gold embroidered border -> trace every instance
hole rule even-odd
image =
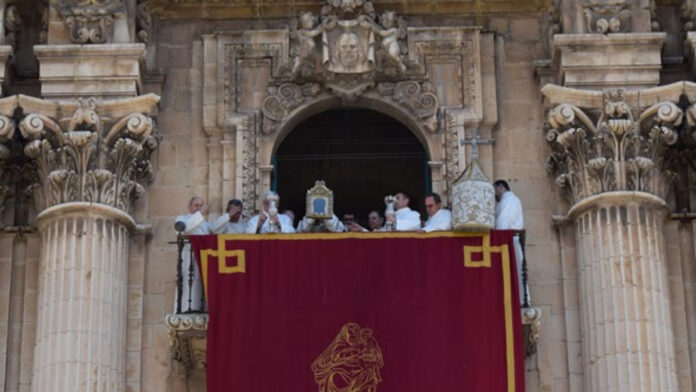
[[[464,264],[465,268],[491,268],[491,253],[500,253],[502,265],[504,314],[506,353],[507,377],[508,392],[515,392],[516,388],[515,371],[514,336],[511,278],[509,248],[507,244],[496,246],[490,246],[490,236],[484,233],[481,246],[464,246]],[[482,260],[476,260],[473,259],[473,253],[482,253]]]

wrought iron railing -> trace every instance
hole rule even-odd
[[[176,314],[203,313],[207,312],[207,305],[205,302],[204,290],[196,264],[192,248],[190,244],[189,236],[185,235],[178,235],[176,242],[171,243],[177,245],[178,250],[177,271],[177,277]],[[528,288],[528,276],[526,254],[525,248],[526,234],[525,230],[521,230],[516,232],[519,237],[522,253],[522,283],[524,288],[522,302],[522,307],[527,308],[531,307]]]
[[[190,243],[189,236],[185,235],[178,235],[176,243],[177,247],[177,271],[176,314],[199,313],[203,313],[207,312],[207,306],[205,302],[204,290],[192,248]]]

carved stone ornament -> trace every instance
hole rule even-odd
[[[637,191],[648,192],[664,199],[675,174],[665,164],[668,148],[678,141],[679,127],[683,124],[684,113],[675,103],[668,101],[658,102],[643,109],[638,117],[633,116],[633,110],[624,99],[622,90],[604,93],[604,106],[599,111],[596,121],[591,120],[594,110],[584,110],[572,104],[560,104],[548,111],[546,127],[546,138],[553,151],[546,161],[546,168],[556,176],[555,181],[564,191],[569,201],[573,204],[587,197],[608,191]]]
[[[315,83],[309,83],[301,86],[293,83],[286,83],[276,87],[268,87],[268,95],[264,100],[262,109],[264,116],[264,122],[262,130],[266,135],[272,133],[278,123],[293,110],[305,102],[306,97],[315,97],[320,91],[319,85]]]
[[[150,39],[150,35],[152,30],[152,14],[149,5],[149,1],[139,1],[136,7],[136,34],[139,41],[144,43],[148,43]]]
[[[386,82],[378,85],[377,89],[380,95],[389,97],[396,103],[404,107],[413,113],[423,124],[428,131],[435,132],[437,129],[437,121],[438,99],[432,86],[428,82],[421,83],[414,81],[402,81],[404,82],[392,83]]]
[[[206,353],[206,337],[208,326],[208,314],[181,314],[171,315],[165,316],[165,323],[168,329],[168,336],[173,358],[181,363],[184,369],[184,374],[188,375],[192,370],[196,369],[205,370],[207,366]]]
[[[333,204],[334,200],[332,191],[325,185],[324,181],[318,180],[313,187],[307,190],[306,201],[306,217],[316,219],[329,219],[333,217]]]
[[[114,19],[118,17],[125,17],[125,5],[123,0],[59,0],[57,8],[58,12],[64,19],[64,21],[69,30],[71,39],[75,43],[79,44],[96,43],[105,43],[110,42],[112,38]]]
[[[11,171],[8,166],[10,161],[11,151],[8,145],[13,138],[15,131],[15,122],[6,115],[9,115],[8,110],[3,110],[9,105],[5,105],[9,99],[0,100],[0,133],[0,219],[4,210],[5,202],[14,194],[11,179]],[[0,227],[3,225],[0,221]]]
[[[5,43],[14,47],[16,45],[16,41],[17,35],[21,28],[22,22],[17,7],[13,5],[11,5],[6,8],[5,13],[4,23],[5,33]]]
[[[495,225],[495,193],[493,185],[484,173],[476,160],[472,160],[460,178],[454,183],[450,200],[452,205],[452,226],[454,230],[469,231],[487,231],[493,229]]]
[[[585,0],[582,5],[586,26],[587,32],[603,34],[625,32],[629,32],[629,22],[631,14],[627,0]]]
[[[134,201],[145,192],[142,184],[151,181],[152,171],[149,158],[152,152],[158,145],[158,135],[151,116],[160,97],[150,94],[141,97],[110,101],[103,104],[97,103],[94,99],[80,100],[77,106],[71,103],[57,104],[20,95],[20,105],[28,115],[19,124],[21,134],[28,141],[24,148],[25,154],[36,162],[38,172],[36,182],[32,188],[33,196],[39,210],[62,203],[81,201],[106,204],[131,214]]]
[[[319,81],[335,94],[348,101],[354,100],[369,88],[374,86],[375,81],[399,79],[409,70],[409,62],[406,56],[407,50],[405,43],[406,29],[404,21],[390,10],[377,17],[371,1],[353,0],[329,0],[323,8],[319,19],[309,12],[303,12],[296,21],[291,24],[292,53],[293,59],[291,68],[287,74],[290,79],[301,81]]]
[[[537,345],[541,324],[542,312],[541,308],[529,307],[531,308],[522,308],[521,312],[522,314],[523,335],[525,348],[525,356],[528,357],[537,352]]]

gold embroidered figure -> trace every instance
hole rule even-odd
[[[315,376],[315,381],[319,387],[319,392],[376,392],[378,383],[382,381],[380,370],[383,366],[383,360],[382,353],[377,341],[369,328],[362,328],[356,323],[351,322],[344,325],[333,341],[319,356],[312,364],[311,368]]]

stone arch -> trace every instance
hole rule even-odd
[[[378,94],[364,94],[353,101],[346,102],[335,96],[324,95],[297,107],[274,126],[274,131],[261,137],[259,145],[259,155],[258,159],[260,170],[260,194],[270,189],[273,155],[285,138],[301,122],[315,115],[328,110],[337,109],[348,109],[352,108],[373,110],[388,116],[402,124],[413,133],[416,138],[420,141],[431,163],[430,168],[431,187],[433,191],[440,192],[444,189],[443,179],[444,175],[444,168],[439,163],[445,159],[445,153],[443,147],[443,133],[430,129],[409,110]]]
[[[363,96],[353,102],[347,103],[342,102],[338,97],[326,96],[305,105],[300,106],[286,117],[277,127],[276,131],[267,137],[260,149],[260,165],[270,165],[272,156],[284,139],[298,124],[312,116],[321,112],[334,109],[349,109],[353,108],[373,110],[386,115],[398,121],[411,131],[422,144],[430,160],[441,160],[443,152],[440,146],[441,138],[439,134],[426,130],[424,126],[405,109],[386,100],[375,97]]]

